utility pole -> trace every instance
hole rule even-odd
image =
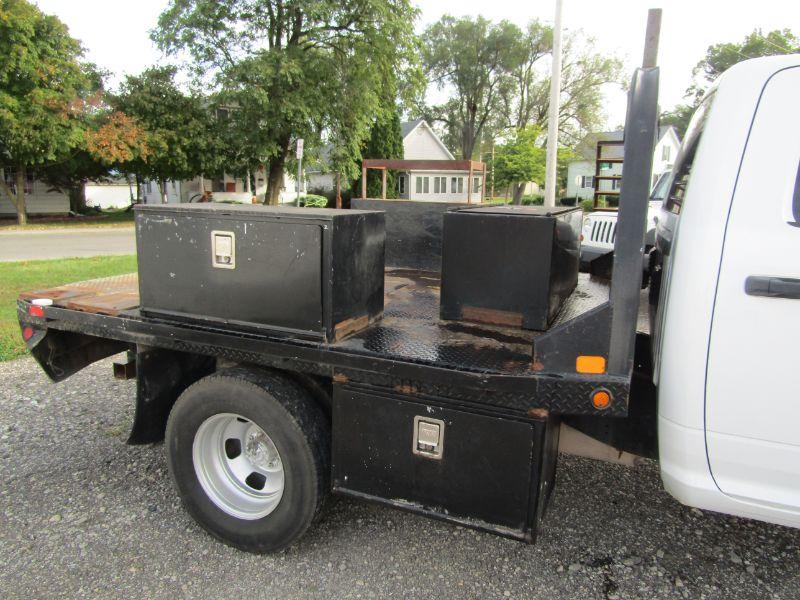
[[[300,137],[297,141],[296,156],[298,163],[298,168],[296,190],[297,190],[296,201],[296,206],[300,206],[301,187],[302,177],[302,159],[303,157],[304,139]]]
[[[548,127],[546,157],[546,172],[544,206],[554,208],[556,203],[557,173],[558,127],[560,103],[561,72],[562,54],[562,0],[556,0],[555,17],[553,32],[552,65],[550,92],[550,99],[548,115]]]
[[[491,198],[494,199],[495,195],[495,141],[493,135],[492,141],[491,158],[492,156],[491,173]]]

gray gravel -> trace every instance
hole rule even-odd
[[[560,461],[557,488],[538,544],[531,546],[376,506],[339,499],[324,520],[291,549],[274,556],[253,556],[231,549],[209,538],[182,510],[168,476],[162,445],[135,447],[124,445],[133,410],[134,384],[110,379],[110,361],[103,361],[61,384],[51,385],[30,358],[0,365],[0,597],[121,597],[408,598],[519,597],[564,598],[799,598],[800,531],[693,510],[680,505],[663,491],[654,463],[634,470],[566,456]]]

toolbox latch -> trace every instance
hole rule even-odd
[[[445,425],[444,421],[421,416],[414,416],[414,428],[412,451],[414,454],[434,459],[441,459],[443,455],[443,440]]]
[[[216,268],[235,269],[235,236],[234,232],[228,231],[211,231],[212,251],[212,266]]]

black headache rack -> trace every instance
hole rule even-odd
[[[348,337],[331,343],[272,333],[235,331],[218,322],[180,322],[140,314],[135,274],[24,294],[18,304],[19,322],[31,353],[53,381],[61,381],[92,362],[125,350],[136,353],[137,407],[130,442],[143,443],[158,440],[173,400],[188,384],[226,362],[260,365],[293,372],[324,392],[332,390],[334,492],[383,503],[531,542],[553,486],[560,417],[627,417],[633,371],[647,203],[657,117],[658,69],[648,68],[636,70],[630,87],[625,144],[625,178],[621,193],[613,275],[610,285],[584,274],[549,330],[540,333],[512,328],[439,320],[439,279],[436,273],[398,269],[386,271],[383,319]],[[51,297],[53,305],[40,307],[31,302],[36,298]],[[596,402],[598,391],[606,402]]]

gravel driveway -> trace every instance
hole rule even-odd
[[[30,358],[0,364],[0,598],[101,596],[105,597],[370,598],[532,598],[796,598],[800,596],[800,531],[687,509],[663,492],[655,464],[633,470],[570,457],[561,459],[556,490],[540,540],[533,547],[381,507],[343,500],[336,502],[324,520],[291,549],[274,556],[250,556],[213,541],[183,513],[169,479],[162,445],[131,447],[124,444],[133,411],[134,383],[112,380],[110,361],[103,361],[59,385],[50,384]]]

